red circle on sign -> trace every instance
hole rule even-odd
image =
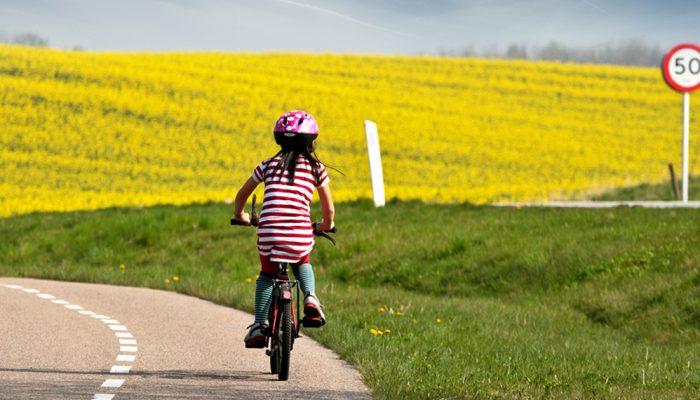
[[[688,43],[685,43],[674,46],[666,55],[663,60],[662,67],[663,76],[667,84],[679,92],[691,92],[700,88],[700,82],[692,86],[683,86],[674,79],[676,75],[671,73],[669,66],[671,60],[676,53],[683,50],[695,50],[700,56],[700,46]]]

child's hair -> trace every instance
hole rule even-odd
[[[280,157],[280,161],[275,168],[273,175],[274,177],[279,169],[283,171],[286,169],[288,173],[288,184],[292,185],[294,181],[294,177],[297,163],[300,155],[304,157],[311,165],[315,180],[317,185],[319,182],[319,172],[318,167],[320,162],[315,152],[315,141],[313,141],[307,145],[304,143],[287,143],[283,144],[281,150],[273,156],[273,158]],[[280,181],[282,178],[282,174],[280,174]]]

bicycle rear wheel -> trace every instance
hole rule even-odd
[[[291,302],[285,302],[282,308],[281,341],[279,349],[279,356],[280,360],[278,376],[279,380],[284,381],[288,380],[289,376],[290,363],[292,343],[294,334],[293,329],[292,310],[292,306]]]

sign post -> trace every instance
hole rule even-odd
[[[669,86],[683,94],[682,141],[682,201],[687,204],[688,200],[689,148],[689,131],[690,93],[700,88],[700,46],[686,43],[675,46],[666,54],[662,63],[662,72],[665,80]]]
[[[379,143],[377,125],[373,122],[365,119],[364,123],[367,145],[372,186],[373,192],[373,196],[375,207],[381,207],[385,205],[385,199],[382,167]]]

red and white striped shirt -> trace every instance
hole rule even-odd
[[[258,248],[260,255],[270,257],[271,262],[284,262],[295,263],[311,252],[314,244],[313,231],[310,214],[310,203],[315,189],[326,185],[330,182],[325,166],[318,162],[315,175],[310,161],[300,155],[296,165],[293,184],[289,184],[288,171],[278,167],[280,161],[279,157],[263,160],[254,171],[252,177],[255,182],[265,184],[263,204],[259,218],[258,233]]]

